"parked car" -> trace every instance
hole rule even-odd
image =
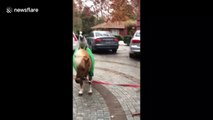
[[[101,49],[104,50],[112,50],[113,53],[116,53],[119,46],[119,40],[115,37],[108,31],[92,31],[89,35],[88,33],[86,40],[87,38],[87,42],[90,49],[94,52],[97,50]]]
[[[73,33],[73,51],[77,48],[78,42],[77,38],[74,32]]]
[[[130,57],[134,57],[136,55],[140,55],[140,42],[141,44],[140,36],[140,30],[137,30],[133,36],[130,42],[130,50],[129,55]]]

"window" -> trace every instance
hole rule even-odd
[[[140,32],[136,32],[135,37],[140,37]]]

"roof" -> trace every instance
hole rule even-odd
[[[123,29],[127,26],[136,25],[136,21],[132,20],[127,20],[129,21],[124,21],[110,22],[105,22],[92,27],[90,28],[93,29],[103,29],[110,28],[119,29]]]
[[[94,29],[107,28],[111,28],[124,29],[125,27],[125,26],[123,22],[105,22],[100,24],[99,24],[90,28]]]

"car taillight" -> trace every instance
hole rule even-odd
[[[114,38],[114,41],[116,42],[120,41],[116,38]]]
[[[132,43],[140,43],[140,40],[132,40]]]
[[[99,38],[97,38],[96,37],[95,42],[101,42],[103,40]]]

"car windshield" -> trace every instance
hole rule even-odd
[[[136,32],[135,37],[140,37],[140,32]]]
[[[110,36],[111,38],[112,34],[109,32],[97,32],[95,33],[96,37],[100,37],[105,36],[109,37]]]

